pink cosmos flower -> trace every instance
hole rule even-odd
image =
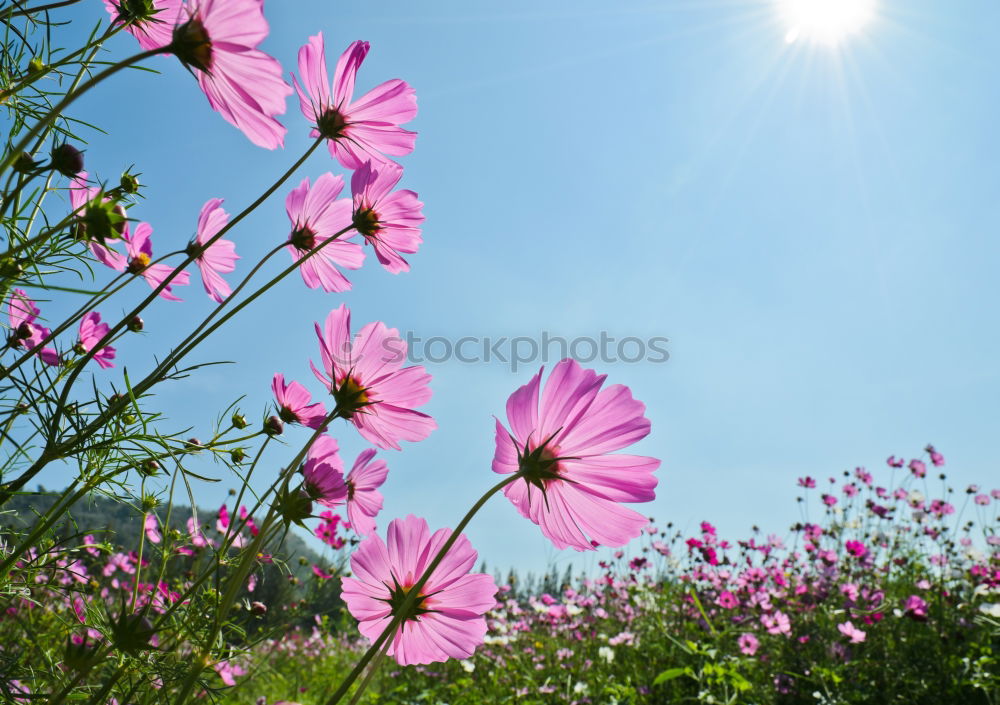
[[[212,108],[226,120],[238,128],[256,145],[270,149],[283,146],[286,129],[274,116],[284,113],[291,89],[282,78],[282,68],[278,61],[255,47],[267,36],[269,28],[263,14],[263,0],[188,0],[181,11],[181,23],[174,30],[172,36],[172,51],[195,75]]]
[[[205,290],[212,299],[220,303],[231,294],[231,288],[221,275],[234,271],[236,260],[240,258],[235,253],[235,243],[224,238],[219,238],[206,247],[207,243],[227,224],[229,215],[221,208],[223,199],[212,198],[203,205],[199,217],[195,240],[188,246],[187,253],[196,257],[195,261],[201,274]]]
[[[848,621],[844,623],[838,624],[838,630],[846,637],[850,639],[850,643],[861,643],[865,641],[867,633],[855,627],[851,621]]]
[[[286,423],[298,423],[314,429],[319,429],[327,415],[324,405],[320,402],[310,404],[311,397],[307,389],[297,382],[293,381],[286,385],[282,374],[276,374],[272,381],[272,387],[278,407],[278,416]]]
[[[487,627],[484,614],[495,606],[496,586],[492,576],[468,572],[475,566],[477,554],[465,535],[461,535],[425,583],[413,605],[392,637],[387,653],[395,658],[400,665],[423,664],[455,658],[468,658],[484,638]],[[431,535],[425,519],[412,516],[390,522],[385,543],[377,534],[364,539],[350,557],[353,577],[342,579],[343,598],[353,616],[359,620],[359,630],[371,641],[376,640],[402,606],[403,601],[452,533],[450,529],[441,529]]]
[[[765,628],[769,634],[777,635],[780,634],[787,636],[791,636],[791,628],[789,616],[780,611],[776,611],[772,614],[765,614],[761,616],[761,623]]]
[[[911,595],[905,600],[904,607],[906,615],[917,621],[926,621],[928,617],[928,604],[924,599],[917,595]]]
[[[909,464],[909,468],[914,476],[918,478],[922,478],[926,476],[926,466],[924,462],[919,460],[914,459]]]
[[[144,529],[147,540],[154,544],[159,544],[162,540],[162,536],[159,530],[159,523],[156,516],[153,514],[147,514],[144,521]]]
[[[302,470],[304,477],[304,488],[312,500],[329,507],[335,507],[343,504],[347,496],[347,490],[343,476],[343,464],[340,458],[338,443],[334,438],[321,434],[310,447]]]
[[[409,270],[409,264],[399,253],[411,254],[416,252],[422,241],[419,225],[425,220],[421,212],[423,205],[418,199],[415,192],[408,190],[393,191],[402,176],[402,168],[393,162],[377,163],[366,161],[352,176],[353,212],[352,218],[356,229],[374,249],[379,262],[390,272],[394,274]]]
[[[554,367],[540,396],[542,369],[530,382],[513,393],[506,403],[510,432],[497,420],[493,471],[503,474],[519,472],[520,477],[503,490],[521,515],[539,525],[543,533],[559,549],[593,550],[595,544],[621,546],[640,534],[649,519],[620,503],[652,501],[657,481],[653,474],[661,462],[653,458],[612,453],[639,441],[649,433],[650,423],[644,416],[645,406],[633,398],[627,386],[613,385],[601,390],[606,377],[585,369],[572,359],[564,359]]]
[[[387,477],[388,467],[384,460],[372,461],[377,451],[373,449],[366,449],[360,453],[346,479],[347,491],[347,511],[350,525],[358,535],[365,536],[374,533],[376,526],[374,518],[383,507],[383,496],[378,490]]]
[[[192,543],[196,547],[205,547],[211,544],[201,529],[197,521],[194,517],[188,517],[186,522],[188,533]]]
[[[138,224],[134,234],[130,235],[127,227],[123,236],[129,256],[127,270],[133,274],[141,274],[153,290],[155,289],[175,270],[164,264],[150,264],[152,257],[152,245],[150,237],[153,228],[148,224],[143,222]],[[188,272],[181,271],[172,280],[158,295],[163,299],[174,301],[182,300],[172,294],[172,287],[188,285],[190,277]]]
[[[314,574],[319,580],[323,581],[331,579],[335,576],[334,575],[325,571],[317,564],[312,564],[312,570]]]
[[[217,532],[225,534],[230,524],[230,516],[226,504],[223,504],[218,511],[216,526]]]
[[[44,339],[50,335],[50,330],[36,323],[40,311],[23,289],[14,289],[8,301],[8,313],[11,332],[8,343],[11,347],[31,350],[40,344]],[[43,348],[38,354],[42,361],[53,366],[59,365],[60,359],[57,351],[52,348]]]
[[[399,441],[421,441],[438,426],[431,417],[413,409],[430,400],[431,391],[428,385],[430,377],[421,366],[402,367],[406,357],[406,346],[395,329],[389,329],[381,322],[369,323],[359,331],[352,342],[350,326],[350,313],[345,304],[328,314],[323,331],[316,323],[316,332],[319,339],[323,372],[311,363],[314,374],[332,393],[341,416],[355,425],[363,437],[380,448],[400,450]]]
[[[213,667],[216,671],[225,685],[230,686],[235,686],[236,682],[235,678],[240,676],[245,675],[246,671],[240,666],[231,662],[231,661],[227,660],[216,663]]]
[[[753,656],[759,647],[759,641],[756,636],[750,633],[744,633],[739,637],[738,642],[739,648],[742,653],[749,656]]]
[[[323,35],[319,33],[300,49],[297,62],[305,90],[294,75],[293,83],[298,94],[303,115],[315,125],[310,136],[327,138],[330,152],[347,169],[358,169],[366,160],[387,161],[385,155],[401,156],[413,152],[416,134],[398,126],[413,119],[417,111],[415,91],[404,81],[397,79],[386,81],[354,102],[353,97],[356,74],[369,50],[368,42],[354,41],[341,56],[335,69],[332,90],[327,75]]]
[[[87,172],[81,172],[71,181],[69,193],[71,208],[78,215],[82,213],[82,207],[100,194],[100,188],[88,186],[87,181],[88,176]],[[97,260],[103,264],[119,272],[125,271],[127,264],[127,259],[116,250],[92,240],[88,240],[88,247]],[[120,214],[124,215],[124,209],[120,209]]]
[[[722,591],[716,601],[718,605],[726,609],[733,609],[739,605],[739,601],[733,593],[729,591]]]
[[[110,330],[109,324],[101,323],[100,313],[90,312],[81,319],[79,330],[79,341],[76,347],[76,352],[81,355],[91,351]],[[93,357],[94,361],[102,368],[109,368],[114,366],[111,360],[115,359],[116,349],[110,346],[104,346]]]
[[[929,455],[934,466],[939,467],[945,465],[945,459],[943,455],[937,451],[933,445],[928,444],[925,449],[925,450]]]
[[[364,253],[360,245],[347,239],[353,236],[353,232],[338,234],[352,225],[351,214],[351,202],[347,199],[336,199],[343,187],[343,178],[328,172],[320,176],[312,186],[308,177],[286,197],[286,211],[293,226],[287,249],[296,261],[318,245],[323,244],[323,248],[299,265],[301,275],[308,288],[322,287],[325,292],[341,292],[351,289],[350,281],[337,269],[337,265],[350,269],[360,269],[364,260]],[[336,236],[336,241],[326,242]]]
[[[974,500],[977,505],[983,506],[987,506],[990,502],[990,497],[986,494],[979,494],[975,496]]]
[[[183,5],[182,0],[153,0],[153,7],[156,12],[151,19],[127,23],[126,30],[135,37],[142,48],[148,50],[167,46],[172,40],[173,29],[179,22]],[[112,24],[121,24],[120,18],[129,16],[128,10],[121,9],[123,4],[127,5],[126,0],[104,0],[104,4],[108,12],[112,17]]]

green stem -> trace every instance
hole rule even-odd
[[[278,519],[276,506],[272,505],[249,549],[244,551],[242,559],[234,572],[229,578],[226,590],[216,612],[212,628],[208,636],[204,641],[205,646],[195,656],[193,664],[175,701],[175,705],[181,705],[187,700],[195,686],[199,677],[209,662],[208,648],[214,643],[222,627],[222,619],[230,610],[239,590],[243,585],[261,547]],[[336,407],[326,418],[320,428],[316,429],[288,466],[280,480],[283,485],[282,492],[286,491],[290,480],[312,445],[322,433],[322,429],[340,415],[340,408]]]
[[[355,705],[357,703],[379,668],[386,655],[391,642],[387,639],[384,645],[379,651],[373,662],[369,668],[366,675],[350,700],[349,705]]]
[[[27,146],[29,142],[45,128],[49,126],[58,116],[76,100],[90,89],[109,77],[122,70],[153,56],[170,51],[170,46],[146,51],[140,53],[116,63],[100,72],[84,83],[76,90],[68,94],[25,134],[21,139],[10,151],[7,157],[0,166],[0,173],[10,167]]]
[[[81,0],[59,0],[59,1],[35,7],[19,10],[9,9],[0,16],[0,21],[5,21],[11,18],[19,16],[23,16],[71,5],[75,4]]]
[[[189,255],[184,262],[169,275],[135,308],[113,327],[109,331],[81,360],[71,373],[61,396],[63,404],[74,381],[87,362],[115,336],[130,321],[149,305],[176,276],[181,271],[196,258]],[[257,199],[234,218],[207,242],[202,246],[207,247],[216,241],[254,210],[276,191],[308,158],[324,140],[320,137],[316,139],[306,152],[274,183]],[[43,469],[52,458],[57,457],[54,448],[47,448],[39,459],[20,476],[0,490],[0,505],[4,504],[10,497]],[[109,406],[102,415],[89,424],[85,429],[58,446],[63,449],[70,448],[82,438],[88,437],[104,424],[108,418],[119,412],[130,400],[124,400]],[[137,394],[149,388],[155,381],[148,378],[136,386]],[[63,406],[59,405],[51,427],[56,428]],[[309,253],[317,251],[326,241]]]

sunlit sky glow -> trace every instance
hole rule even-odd
[[[786,41],[790,43],[803,39],[829,44],[835,44],[861,30],[873,19],[876,9],[876,0],[777,0],[779,11],[787,27]]]

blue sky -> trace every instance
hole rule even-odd
[[[880,0],[874,22],[833,48],[803,39],[789,45],[773,0],[707,0],[651,3],[551,2],[363,4],[272,0],[264,7],[273,31],[263,47],[292,71],[298,46],[321,29],[332,59],[355,38],[373,44],[357,83],[360,91],[397,76],[416,86],[419,102],[417,150],[404,160],[404,183],[425,201],[425,242],[409,274],[392,276],[369,260],[346,295],[324,294],[291,277],[189,359],[235,361],[157,391],[171,422],[205,436],[216,412],[241,394],[248,416],[264,413],[272,374],[280,371],[320,392],[307,367],[317,354],[312,325],[344,300],[359,324],[376,319],[420,336],[628,336],[669,338],[669,362],[598,365],[611,382],[627,383],[647,406],[653,431],[635,450],[662,458],[658,499],[640,511],[687,528],[709,518],[730,538],[744,536],[753,523],[780,533],[797,518],[795,478],[830,476],[863,464],[880,476],[888,454],[914,456],[929,441],[940,447],[956,487],[998,477],[995,444],[1000,381],[996,365],[1000,203],[995,69],[1000,53],[993,36],[1000,7],[989,1]],[[133,162],[148,187],[133,216],[152,223],[156,250],[179,249],[191,238],[200,205],[221,196],[232,213],[243,207],[306,149],[308,126],[290,99],[285,150],[261,151],[210,110],[192,78],[172,58],[149,61],[162,75],[133,72],[94,90],[77,111],[109,132],[89,140],[87,168],[109,180]],[[451,525],[493,480],[493,416],[534,369],[454,362],[429,365],[435,397],[426,408],[441,426],[427,441],[387,453],[391,469],[381,524],[412,511],[436,526]],[[489,504],[467,533],[489,565],[535,570],[576,558],[572,552],[559,553],[500,496]],[[133,377],[213,306],[197,284],[181,294],[184,304],[157,303],[146,316],[148,334],[119,346]],[[234,232],[243,268],[288,235],[284,189]],[[340,167],[324,152],[316,154],[287,186]],[[335,428],[349,461],[363,445],[352,427]],[[202,507],[217,508],[231,481],[198,491]],[[109,44],[113,58],[137,52],[133,39],[122,36]],[[104,8],[89,0],[76,16],[97,22]],[[120,380],[121,367],[95,373],[100,385]],[[291,447],[260,472],[265,477],[295,452]],[[105,318],[145,291],[140,283]],[[62,483],[55,471],[42,480],[51,487]]]

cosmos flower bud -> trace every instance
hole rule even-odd
[[[263,427],[263,432],[270,436],[281,435],[283,431],[284,424],[278,416],[272,415],[265,420]]]
[[[134,656],[145,650],[152,649],[151,640],[155,633],[152,623],[144,614],[130,614],[122,613],[118,618],[111,621],[111,632],[112,642],[116,649]]]
[[[245,428],[249,425],[244,415],[238,412],[234,412],[231,418],[231,422],[234,428],[241,430]]]
[[[35,169],[38,165],[31,154],[27,152],[22,152],[16,159],[12,167],[16,171],[20,173],[28,173]]]
[[[185,442],[185,448],[190,452],[199,452],[203,449],[201,441],[197,438],[192,437]]]
[[[65,143],[53,149],[50,156],[51,160],[51,168],[68,177],[72,177],[83,171],[84,165],[83,154],[75,147],[68,143]]]
[[[309,496],[305,493],[297,489],[286,489],[278,498],[276,504],[276,508],[278,512],[284,519],[286,523],[295,523],[302,525],[304,520],[312,516],[312,502]]]
[[[123,192],[132,195],[137,194],[140,186],[137,176],[125,171],[121,176],[120,179],[119,189]]]
[[[141,24],[153,20],[156,12],[153,0],[119,0],[115,4],[117,11],[117,21],[123,24]]]
[[[45,67],[43,60],[39,57],[33,57],[28,64],[28,74],[36,74],[41,72]]]
[[[99,199],[92,199],[84,208],[75,226],[75,234],[79,239],[94,240],[102,243],[106,240],[119,238],[124,231],[127,218],[124,208],[110,201]]]
[[[67,638],[63,661],[67,667],[75,671],[85,671],[91,667],[97,651],[95,642],[89,641],[86,634],[82,635],[74,634]]]
[[[152,459],[148,459],[141,464],[138,471],[145,476],[150,477],[155,476],[158,472],[161,466],[158,462]]]
[[[144,327],[144,321],[140,316],[136,315],[128,322],[127,327],[129,331],[134,332],[141,332]]]
[[[243,463],[247,457],[246,452],[241,448],[234,448],[230,453],[230,458],[232,463],[238,465]]]
[[[251,612],[256,615],[264,615],[267,611],[267,606],[263,603],[259,601],[255,601],[251,603]]]

